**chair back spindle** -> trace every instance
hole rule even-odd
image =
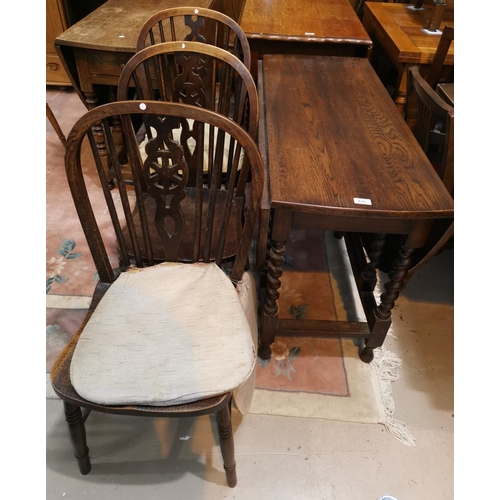
[[[109,255],[118,249],[119,272],[132,265],[141,267],[154,265],[153,238],[159,239],[164,252],[163,261],[212,262],[222,266],[228,235],[232,234],[235,257],[232,262],[232,277],[237,280],[241,278],[247,259],[262,193],[263,165],[257,146],[248,133],[232,120],[207,110],[181,104],[145,100],[141,101],[124,101],[107,104],[90,111],[78,121],[69,135],[66,162],[67,176],[78,213],[101,280],[108,283],[113,282],[117,271],[111,267]],[[233,145],[229,155],[214,150],[214,165],[223,164],[231,171],[227,185],[221,185],[216,178],[221,169],[214,169],[212,182],[208,188],[204,184],[204,168],[208,159],[202,143],[206,140],[205,127],[213,126],[219,137],[231,137]],[[133,178],[133,185],[127,184],[121,174],[122,167],[113,143],[112,128],[118,119],[123,127],[125,145]],[[91,127],[97,123],[101,123],[107,148],[117,176],[117,190],[111,190],[106,177],[107,166],[103,164]],[[86,176],[94,176],[99,181],[107,207],[106,214],[94,214],[83,172],[84,160]],[[184,154],[185,148],[178,139],[186,126],[198,130],[194,138],[201,143],[195,155],[197,170],[193,171]],[[154,133],[145,145],[146,157],[141,155],[132,120],[135,115],[140,115]],[[245,161],[247,178],[244,183],[251,186],[246,197],[236,203],[237,194],[236,166],[243,157]],[[189,177],[195,174],[194,187],[189,187]],[[81,147],[86,136],[91,148]]]
[[[137,46],[137,52],[150,45],[173,41],[194,41],[207,44],[214,45],[236,56],[250,71],[250,48],[246,35],[236,21],[226,15],[214,10],[198,7],[176,7],[159,11],[148,19],[144,24],[138,37]]]

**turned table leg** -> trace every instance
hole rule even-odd
[[[368,364],[373,360],[374,354],[374,349],[382,346],[391,324],[391,312],[395,305],[395,302],[399,296],[407,281],[406,278],[412,262],[412,256],[415,250],[423,246],[429,234],[432,225],[432,221],[423,220],[415,221],[410,232],[407,237],[405,242],[401,244],[398,256],[394,262],[393,269],[389,274],[390,281],[385,284],[385,291],[381,296],[379,305],[373,310],[368,319],[370,325],[371,335],[366,341],[365,346],[360,353],[360,359]]]
[[[394,98],[394,101],[397,107],[401,114],[403,114],[405,107],[407,95],[407,73],[408,65],[404,64],[399,67],[398,78],[396,84],[396,90]]]
[[[377,281],[377,276],[376,271],[379,267],[381,258],[387,241],[387,233],[377,233],[374,240],[371,245],[371,250],[368,252],[369,262],[363,271],[362,275],[363,279],[363,285],[362,287],[363,291],[374,291]]]
[[[279,297],[279,289],[281,285],[280,278],[283,272],[284,254],[286,242],[290,233],[292,218],[292,212],[288,210],[281,210],[277,209],[274,213],[271,237],[271,241],[267,266],[265,297],[262,314],[262,318],[259,348],[258,354],[261,359],[269,359],[271,355],[271,345],[274,341],[278,327],[278,306],[277,301]]]
[[[370,336],[360,354],[360,359],[368,364],[373,360],[375,348],[382,346],[390,326],[391,322],[391,312],[400,293],[403,288],[405,279],[411,264],[411,259],[414,249],[410,249],[402,245],[399,255],[394,264],[394,270],[389,273],[390,280],[385,286],[385,292],[382,294],[380,303],[374,311],[374,325]]]

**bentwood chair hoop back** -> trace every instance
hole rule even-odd
[[[223,13],[210,9],[198,7],[175,7],[159,11],[145,21],[138,36],[137,45],[137,52],[143,49],[148,45],[179,40],[200,42],[217,46],[231,53],[240,59],[249,70],[251,60],[250,49],[247,37],[237,22]]]
[[[177,102],[211,110],[228,117],[243,127],[255,141],[258,122],[258,96],[254,81],[250,73],[240,60],[221,48],[197,42],[165,42],[145,48],[133,56],[123,69],[119,80],[117,95],[119,101],[126,100],[132,89],[136,99],[157,99],[161,101]],[[227,155],[231,146],[228,136],[224,142],[221,136],[216,135],[214,127],[207,126],[205,130],[204,153],[211,160],[205,162],[204,183],[208,187],[212,181],[226,186],[229,180],[228,172],[222,169],[223,156]],[[237,191],[237,199],[241,201],[239,211],[232,211],[229,227],[229,236],[224,252],[224,259],[233,259],[236,252],[236,234],[240,229],[241,224],[238,219],[247,187],[241,180],[239,165],[236,173]],[[195,139],[196,130],[189,131],[186,127],[179,139],[184,148],[185,158],[190,168],[196,172],[197,144],[192,152],[189,143]],[[156,236],[153,240],[153,252],[156,262],[162,261],[163,252],[161,243]],[[140,128],[145,138],[143,144],[151,137],[151,131],[146,121]],[[222,213],[222,206],[225,202],[221,192],[216,204],[216,214]],[[189,188],[186,192],[186,205],[191,198],[191,206],[194,206],[193,190]],[[193,189],[196,178],[194,174],[189,177],[188,187]],[[192,245],[190,241],[184,240],[181,245],[189,252]],[[217,214],[215,225],[219,226],[222,222]],[[219,151],[220,155],[213,155],[214,151]]]
[[[255,142],[236,122],[211,111],[182,104],[143,100],[108,103],[89,111],[77,122],[68,136],[65,160],[68,181],[75,205],[99,278],[89,310],[81,326],[55,363],[51,373],[51,383],[57,395],[62,399],[75,455],[82,475],[89,473],[91,468],[82,408],[107,413],[156,417],[181,417],[216,413],[222,454],[228,486],[236,486],[236,475],[231,418],[232,402],[243,414],[247,411],[254,383],[257,337],[257,313],[255,283],[245,268],[259,208],[263,185],[263,163]],[[202,213],[202,174],[206,155],[197,155],[195,210],[183,211],[183,200],[190,171],[184,157],[184,148],[174,137],[173,130],[191,127],[197,130],[196,141],[204,142],[204,125],[215,127],[220,135],[229,135],[232,141],[229,155],[224,158],[230,176],[227,190],[214,183],[209,188],[208,213]],[[245,158],[239,174],[248,177],[251,171],[251,189],[245,203],[243,228],[238,234],[237,255],[229,266],[222,264],[222,252],[227,234],[227,224],[217,228],[213,225],[215,200],[220,189],[225,190],[226,204],[222,220],[228,221],[235,194],[236,165],[241,155]],[[119,121],[134,183],[130,186],[124,183],[112,134]],[[117,190],[112,190],[107,182],[106,169],[92,130],[97,124],[101,127],[110,159],[117,174]],[[131,117],[141,115],[156,132],[146,145],[146,159],[141,157]],[[194,232],[192,263],[178,262],[180,235],[188,229]],[[151,251],[151,228],[158,232],[164,248],[164,263],[156,265]],[[155,199],[156,210],[153,214],[144,209],[145,196]],[[216,260],[212,263],[209,250],[216,240]],[[125,242],[122,229],[128,227],[130,239]],[[148,252],[144,258],[140,250],[139,239]],[[140,217],[131,217],[136,205]],[[95,190],[102,190],[102,202]],[[119,241],[119,257],[114,242]]]
[[[257,89],[254,80],[246,66],[236,57],[227,51],[218,47],[198,42],[176,42],[162,43],[147,47],[136,53],[123,68],[118,83],[117,100],[127,100],[129,96],[129,89],[134,86],[137,98],[180,102],[206,108],[234,119],[255,139],[259,114]]]

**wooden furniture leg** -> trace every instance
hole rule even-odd
[[[374,291],[377,281],[376,271],[380,264],[381,257],[387,241],[387,233],[377,233],[371,245],[371,250],[368,254],[370,261],[362,272],[363,282],[363,291]]]
[[[229,487],[235,487],[237,483],[236,464],[235,460],[234,441],[232,429],[230,408],[231,404],[231,399],[229,403],[217,412],[216,416],[220,441],[220,444],[224,467],[226,475],[227,483]]]
[[[57,120],[50,107],[48,103],[46,103],[46,115],[57,134],[64,147],[66,147],[66,139],[61,129]]]
[[[409,65],[405,64],[398,66],[398,78],[396,84],[396,90],[394,98],[394,101],[397,107],[401,114],[403,114],[406,101],[407,87],[407,70]]]
[[[360,359],[368,364],[373,360],[374,354],[374,349],[382,346],[388,331],[391,324],[391,312],[400,293],[407,282],[406,278],[408,274],[412,261],[412,256],[415,250],[423,246],[429,234],[433,222],[429,220],[422,220],[415,222],[405,242],[401,244],[398,256],[394,262],[393,269],[389,274],[390,281],[385,284],[385,291],[381,296],[380,303],[371,313],[367,319],[370,326],[371,333],[369,338],[365,340],[366,344],[360,353]]]
[[[276,334],[278,323],[278,306],[277,301],[281,284],[280,278],[283,272],[285,244],[288,239],[291,228],[292,218],[292,212],[289,210],[276,209],[274,213],[271,238],[271,243],[267,267],[267,272],[265,298],[262,315],[262,319],[261,330],[258,355],[262,359],[269,359],[271,355],[271,345],[274,341]]]
[[[124,147],[124,141],[122,125],[120,120],[118,117],[114,117],[111,119],[112,125],[112,130],[113,142],[121,164],[127,164],[127,158],[126,151]],[[117,87],[109,85],[108,90],[108,96],[109,102],[115,102],[117,99]]]
[[[71,441],[81,474],[86,475],[90,472],[91,466],[89,456],[89,450],[87,446],[85,427],[80,407],[64,402],[65,417],[69,427],[69,433]]]
[[[114,187],[114,182],[110,174],[109,169],[111,166],[111,160],[110,160],[105,142],[104,132],[101,124],[92,127],[92,132],[94,136],[96,142],[96,146],[100,157],[103,164],[107,166],[108,178],[108,183],[111,189]],[[93,90],[90,92],[83,91],[86,101],[88,109],[91,110],[98,106],[98,102],[97,93]]]
[[[391,322],[391,312],[402,289],[411,263],[411,256],[414,250],[406,247],[402,244],[399,255],[394,264],[394,270],[389,274],[390,280],[385,286],[385,291],[382,295],[380,305],[373,311],[372,321],[373,325],[370,337],[366,340],[366,344],[360,353],[360,359],[366,363],[370,363],[373,359],[374,355],[374,349],[382,346],[390,326]]]

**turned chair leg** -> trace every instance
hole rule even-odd
[[[66,139],[60,127],[58,122],[49,105],[46,102],[46,116],[57,134],[64,147],[66,147]]]
[[[65,417],[69,427],[70,438],[81,474],[85,475],[89,473],[91,469],[91,467],[86,440],[86,435],[84,423],[80,407],[64,402]]]
[[[231,407],[231,400],[227,405],[217,412],[217,421],[220,440],[220,445],[227,482],[229,487],[235,487],[237,483],[236,467],[233,435],[232,430],[230,405]]]

